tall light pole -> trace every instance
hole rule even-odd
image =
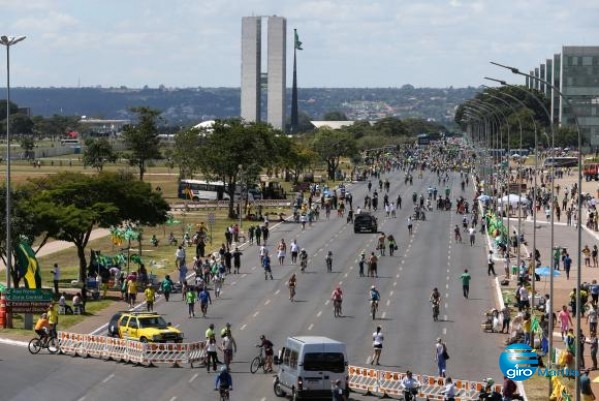
[[[582,268],[581,257],[582,229],[582,198],[581,194],[582,188],[582,136],[577,114],[570,100],[556,87],[551,83],[543,79],[522,72],[517,68],[504,65],[494,62],[490,63],[503,68],[508,69],[513,73],[519,75],[524,76],[542,83],[551,88],[566,102],[573,115],[578,138],[578,178],[577,183],[578,187],[577,196],[577,232],[577,280],[576,303],[577,307],[581,310],[581,298],[580,293]],[[575,361],[576,369],[580,369],[581,356],[579,351],[581,338],[578,331],[575,336]],[[576,388],[575,401],[581,401],[580,376],[576,380]],[[581,318],[580,313],[576,313],[576,322],[577,330],[581,331]]]
[[[12,253],[11,234],[11,210],[12,206],[11,197],[11,155],[10,132],[10,47],[25,39],[27,36],[0,36],[0,43],[6,47],[7,94],[6,105],[6,161],[7,165],[6,170],[6,243],[5,247],[6,261],[6,289],[11,287]]]

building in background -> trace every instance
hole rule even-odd
[[[553,122],[566,126],[575,126],[575,114],[579,124],[582,135],[593,149],[599,148],[599,46],[563,46],[561,53],[554,55],[552,59],[547,59],[545,63],[531,71],[531,75],[550,82],[562,92],[571,104],[572,109],[558,93],[545,85],[541,82],[531,78],[526,80],[527,87],[536,89],[542,92],[551,99],[551,118]]]
[[[263,87],[266,87],[267,96],[266,101],[267,110],[266,121],[275,128],[285,130],[286,116],[286,18],[274,16],[264,17],[242,17],[241,82],[241,117],[248,121],[261,121],[262,117],[261,103]],[[262,67],[262,23],[264,19],[267,23],[267,71],[263,74]]]

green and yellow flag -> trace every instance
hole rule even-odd
[[[294,48],[298,50],[303,50],[302,46],[302,42],[299,39],[296,28],[294,31]]]
[[[20,277],[24,280],[25,287],[31,289],[38,289],[42,288],[41,283],[41,277],[39,269],[39,265],[34,252],[30,245],[26,242],[22,241],[17,245],[15,247],[15,251],[16,267]]]

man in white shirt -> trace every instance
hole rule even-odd
[[[299,253],[300,249],[299,245],[298,245],[296,240],[294,239],[291,244],[290,247],[291,257],[291,261],[292,263],[296,263],[297,261],[297,257]]]
[[[475,242],[475,230],[471,225],[468,230],[470,242],[471,247],[472,246],[474,246]]]

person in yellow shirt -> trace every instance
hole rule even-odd
[[[58,321],[59,317],[56,303],[52,302],[47,311],[47,316],[49,323],[51,326],[50,331],[50,335],[54,337],[58,336],[57,335],[57,329]]]
[[[137,282],[136,279],[129,279],[127,283],[127,292],[129,304],[131,308],[135,306],[137,292],[138,292]]]
[[[51,326],[48,319],[47,313],[42,313],[42,314],[36,323],[35,327],[34,328],[35,332],[38,334],[40,338],[42,338],[46,337],[49,333],[51,329]]]
[[[155,291],[151,284],[149,282],[144,292],[144,293],[146,301],[147,311],[149,312],[153,312],[153,307],[155,300]]]

